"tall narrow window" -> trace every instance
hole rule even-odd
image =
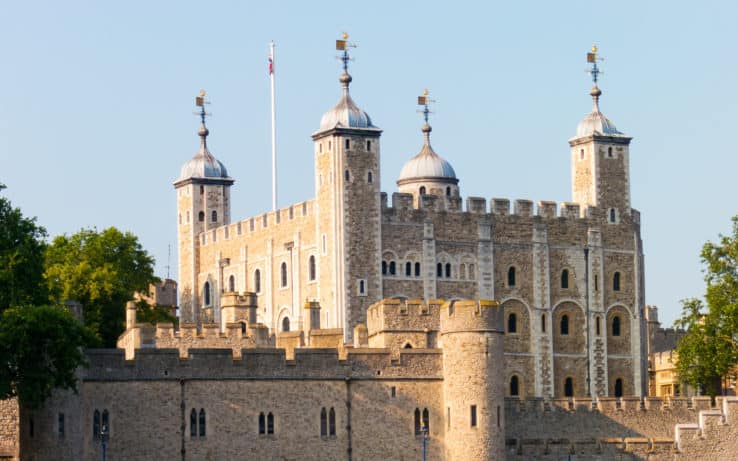
[[[372,182],[373,184],[373,175],[371,171],[367,173],[367,182],[371,184]]]
[[[30,438],[34,438],[35,432],[35,427],[34,420],[35,419],[31,418],[29,420],[29,436]]]
[[[367,140],[366,145],[366,150],[369,151],[371,150],[371,140]]]
[[[619,272],[615,272],[613,278],[613,290],[616,291],[620,291],[620,279],[621,277]]]
[[[601,334],[600,318],[601,317],[597,316],[595,318],[595,332],[597,336],[600,336]]]
[[[217,220],[217,212],[216,210],[212,210],[211,215],[211,220],[212,222],[216,222]]]
[[[608,156],[609,158],[613,158],[613,151],[612,147],[608,147]]]
[[[545,333],[546,331],[546,314],[541,314],[541,329],[542,333]]]
[[[409,277],[410,276],[412,275],[412,263],[410,262],[406,262],[405,267],[405,275]]]
[[[477,425],[477,406],[475,405],[471,405],[470,410],[470,423],[471,427],[476,427]]]
[[[289,332],[290,330],[290,322],[288,317],[284,317],[283,321],[282,322],[282,331],[285,332]]]
[[[445,275],[447,278],[451,278],[451,265],[450,263],[446,263],[445,268]]]
[[[205,437],[206,435],[206,414],[204,409],[200,409],[199,416],[199,436],[201,437]]]
[[[567,377],[565,381],[564,388],[564,395],[567,397],[573,397],[574,392],[573,389],[573,380],[571,377]]]
[[[450,186],[447,186],[446,189],[446,196],[451,196],[451,190]]]
[[[350,174],[349,170],[345,170],[344,174],[344,178],[346,182],[349,182],[350,180]]]
[[[267,416],[267,434],[274,434],[274,417],[273,415],[270,411]]]
[[[564,289],[568,289],[569,287],[569,271],[566,269],[564,269],[561,274],[561,288]]]
[[[509,288],[510,287],[514,287],[516,284],[516,271],[515,267],[510,267],[508,270],[507,280]]]
[[[281,279],[281,287],[287,287],[288,281],[287,266],[285,262],[282,262],[280,268],[280,272],[281,276],[280,281]]]
[[[426,190],[425,186],[421,186],[419,190],[419,194],[421,195],[425,195],[426,194]]]
[[[102,425],[101,429],[103,429],[109,433],[110,429],[109,417],[109,413],[107,409],[103,409],[101,421]]]
[[[418,436],[421,432],[421,413],[419,408],[416,408],[414,412],[414,433]]]
[[[598,284],[599,286],[598,280],[598,276],[596,273],[594,276],[594,290],[597,291],[599,290]]]
[[[64,413],[58,413],[58,427],[57,425],[58,433],[58,437],[60,438],[64,438],[65,434],[65,417]]]
[[[429,410],[426,408],[424,408],[422,415],[423,428],[425,429],[426,433],[430,433],[429,420]]]
[[[609,219],[611,223],[615,223],[616,221],[616,210],[613,208],[612,207],[609,211]]]
[[[312,255],[309,258],[309,280],[313,282],[316,278],[316,262],[315,257],[316,256]]]
[[[382,261],[381,265],[381,269],[382,275],[387,275],[387,263],[386,261]]]
[[[510,313],[508,317],[508,333],[516,333],[517,325],[517,321],[516,323],[517,318],[515,313]]]
[[[437,277],[440,278],[443,276],[443,267],[442,263],[437,263]]]
[[[515,397],[519,396],[519,381],[517,376],[512,376],[510,382],[510,396]]]
[[[266,426],[265,415],[263,412],[259,414],[258,421],[258,430],[260,435],[262,435],[266,434]]]
[[[204,305],[208,306],[209,305],[211,304],[211,296],[210,283],[206,281],[203,287],[203,295]]]
[[[621,324],[619,316],[615,316],[612,321],[612,335],[615,336],[620,336],[620,328]]]
[[[234,275],[231,275],[229,278],[229,290],[230,292],[234,292],[235,290],[235,279]]]
[[[260,270],[256,269],[254,273],[254,292],[259,293],[261,292],[261,283]]]
[[[190,413],[190,437],[193,438],[197,437],[197,413],[195,409],[193,408]]]
[[[414,275],[417,277],[421,276],[420,275],[420,263],[418,262],[416,262],[414,268]]]
[[[333,407],[331,407],[329,411],[329,435],[331,436],[335,436],[336,434],[336,416],[335,411]]]
[[[623,383],[622,379],[618,378],[615,382],[614,391],[615,397],[622,397],[623,395]]]
[[[569,320],[568,315],[564,315],[561,317],[560,326],[560,334],[563,335],[568,335],[569,333]]]
[[[327,414],[326,409],[324,406],[321,410],[320,417],[320,435],[323,437],[327,436]]]
[[[366,284],[365,280],[361,279],[360,281],[359,279],[359,294],[361,295],[365,295],[366,293]]]
[[[203,222],[205,218],[205,215],[203,211],[200,211],[198,214],[198,220],[199,222]]]
[[[390,261],[389,266],[389,274],[392,275],[396,275],[396,265],[395,261]]]
[[[98,440],[100,435],[100,414],[99,410],[95,409],[93,416],[93,440]]]

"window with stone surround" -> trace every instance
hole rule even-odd
[[[357,282],[357,292],[359,296],[365,296],[367,295],[366,284],[366,280],[364,279],[359,279]]]
[[[516,285],[516,269],[513,265],[508,268],[507,279],[507,283],[508,287],[515,287]]]
[[[396,265],[395,261],[390,261],[389,264],[389,271],[388,269],[389,275],[396,275]]]
[[[426,194],[426,190],[425,186],[421,186],[419,189],[419,195],[424,195]]]
[[[349,139],[345,139],[345,149],[350,149],[350,141]]]
[[[463,280],[466,279],[466,265],[462,263],[459,267],[459,278]]]
[[[414,274],[417,278],[418,277],[422,274],[420,274],[421,270],[420,267],[421,267],[419,262],[416,262],[415,265],[414,270]]]
[[[315,281],[316,279],[316,260],[314,255],[310,255],[309,260],[308,266],[309,281]]]
[[[110,420],[109,413],[107,409],[104,409],[102,413],[101,424],[102,424],[101,429],[103,430],[108,434],[107,437],[110,438]]]
[[[211,303],[211,291],[210,282],[206,281],[204,284],[203,289],[203,302],[205,306],[209,306]]]
[[[615,272],[613,276],[613,291],[620,291],[620,282],[621,276],[619,272]]]
[[[285,262],[282,262],[280,266],[280,285],[283,289],[284,288],[288,286],[288,279],[287,266]]]
[[[372,182],[373,184],[373,175],[371,171],[370,170],[367,174],[367,182],[371,184]]]
[[[193,438],[197,437],[197,414],[195,409],[193,408],[190,413],[190,437]]]
[[[473,427],[477,427],[477,406],[475,405],[471,405],[470,410],[470,426]]]
[[[412,263],[410,262],[406,262],[405,267],[405,274],[408,278],[409,277],[412,275]]]
[[[93,431],[93,440],[98,440],[100,436],[100,413],[96,408],[93,414],[93,425],[92,423]]]
[[[290,330],[290,322],[288,317],[284,317],[282,321],[282,331],[285,332],[289,332]]]
[[[203,211],[200,211],[198,214],[198,220],[199,222],[203,222],[205,218],[205,215]]]
[[[517,317],[515,313],[510,313],[508,316],[507,329],[507,333],[511,333],[513,334],[517,333]]]
[[[452,272],[451,265],[450,263],[446,263],[445,266],[445,274],[446,278],[451,278]]]
[[[322,409],[321,407],[320,418],[320,433],[321,437],[326,437],[328,432],[327,416],[327,412],[325,407],[323,407]]]
[[[258,420],[258,431],[259,435],[265,435],[266,433],[266,419],[265,415],[262,411],[259,415]]]
[[[601,321],[599,316],[596,316],[595,319],[595,334],[598,336],[602,335],[601,334],[601,325],[600,327]]]
[[[198,422],[199,428],[199,437],[205,437],[206,435],[206,414],[205,410],[201,408],[199,414]]]
[[[564,269],[561,274],[561,288],[564,289],[568,289],[569,287],[569,273],[568,269]]]
[[[441,262],[437,263],[437,277],[440,278],[443,276],[443,266]]]
[[[212,210],[211,215],[211,221],[213,222],[217,222],[217,212],[216,210]]]
[[[518,397],[519,395],[519,380],[518,376],[514,375],[513,375],[510,380],[509,396],[514,397]]]
[[[546,314],[541,314],[541,330],[544,334],[546,331]]]
[[[382,275],[387,275],[387,270],[388,266],[387,261],[382,261],[381,264],[381,271]]]
[[[569,333],[569,319],[568,315],[564,315],[561,317],[560,326],[560,334],[563,335],[568,335]]]
[[[335,437],[336,435],[336,416],[335,411],[333,407],[331,407],[329,411],[329,428],[328,426],[329,432],[329,436],[331,437]]]
[[[230,275],[229,278],[229,290],[230,292],[234,292],[235,290],[235,277],[234,275]]]
[[[615,380],[614,389],[614,396],[617,397],[622,397],[623,395],[623,381],[620,377]]]
[[[426,433],[430,433],[430,429],[429,425],[430,421],[429,414],[429,410],[425,407],[422,413],[422,417],[423,427]]]
[[[565,380],[564,385],[564,396],[567,397],[573,397],[574,393],[573,379],[571,377],[567,377]]]
[[[618,337],[616,336],[620,336],[621,325],[620,322],[620,318],[619,316],[615,316],[612,320],[612,335]]]
[[[260,293],[261,291],[261,276],[260,269],[256,269],[254,272],[254,285],[253,289],[255,293]]]
[[[57,429],[59,438],[62,439],[65,437],[65,417],[64,413],[58,413]]]
[[[344,173],[344,178],[346,182],[349,182],[350,180],[350,173],[348,169],[346,169]]]
[[[416,408],[414,412],[414,431],[415,435],[420,435],[421,433],[421,413],[419,408]]]
[[[475,279],[475,265],[473,264],[469,264],[468,267],[468,276],[471,280]]]
[[[270,411],[267,416],[267,434],[274,434],[275,430],[274,416]]]

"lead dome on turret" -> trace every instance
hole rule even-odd
[[[419,153],[405,163],[398,179],[398,184],[424,179],[439,180],[443,180],[453,182],[454,184],[458,182],[455,171],[450,163],[444,159],[434,151],[430,144],[429,135],[431,131],[430,125],[425,124],[422,129],[425,141]]]
[[[599,97],[603,92],[596,86],[589,92],[593,99],[593,110],[583,118],[577,126],[576,137],[583,137],[592,135],[605,136],[621,136],[624,134],[617,130],[614,123],[607,118],[599,109]]]
[[[178,182],[192,178],[229,178],[227,170],[223,163],[216,159],[209,151],[207,147],[206,138],[210,132],[204,124],[199,129],[198,134],[201,138],[201,143],[199,149],[193,157],[182,166]]]
[[[339,79],[342,85],[343,91],[341,98],[336,105],[322,116],[319,130],[321,131],[336,128],[361,128],[378,129],[372,123],[371,119],[367,113],[357,106],[351,97],[348,90],[352,78],[348,73],[344,72]]]

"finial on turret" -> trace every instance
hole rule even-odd
[[[422,113],[424,118],[425,123],[421,130],[424,134],[426,144],[429,144],[429,139],[430,133],[432,129],[428,122],[429,122],[429,116],[432,112],[429,108],[430,103],[434,103],[437,101],[428,97],[429,93],[428,89],[424,89],[423,95],[417,97],[417,102],[419,106],[423,106],[423,109],[419,110],[418,109],[418,113]]]
[[[336,50],[343,52],[336,58],[342,61],[343,69],[343,73],[339,79],[343,87],[344,93],[348,93],[348,87],[352,80],[352,78],[348,72],[348,62],[353,60],[348,53],[348,48],[356,48],[356,44],[348,41],[349,35],[345,32],[342,33],[342,38],[336,40]]]
[[[586,71],[591,75],[594,86],[590,92],[590,94],[593,98],[593,111],[599,112],[599,98],[602,93],[598,86],[598,79],[600,74],[604,73],[599,68],[596,61],[604,61],[604,59],[598,55],[598,48],[596,44],[592,46],[591,51],[587,53],[587,62],[593,66]]]
[[[205,90],[201,90],[196,98],[196,106],[200,108],[200,111],[193,114],[199,115],[201,119],[201,126],[199,130],[198,129],[198,134],[201,138],[202,146],[205,147],[206,145],[206,138],[210,132],[209,131],[206,126],[205,121],[206,117],[212,115],[205,111],[205,105],[211,103],[205,100],[205,96],[206,94]]]

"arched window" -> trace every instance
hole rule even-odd
[[[387,263],[386,261],[382,261],[381,265],[381,269],[382,275],[387,275]]]
[[[448,278],[452,277],[451,276],[451,265],[450,263],[446,263],[445,268],[445,276]]]
[[[282,323],[282,331],[285,332],[289,332],[290,330],[290,322],[288,317],[284,317]]]
[[[216,210],[212,210],[211,215],[211,220],[212,222],[216,222],[217,220],[217,212]]]
[[[267,416],[267,434],[274,434],[274,417],[273,415],[270,411]]]
[[[569,319],[567,315],[563,315],[561,318],[560,325],[560,334],[563,335],[568,335],[569,333]]]
[[[362,295],[366,294],[366,289],[365,280],[361,279],[363,280],[359,280],[359,294]]]
[[[204,284],[203,289],[203,297],[204,305],[206,305],[207,306],[211,304],[211,294],[210,283],[206,281]]]
[[[447,186],[446,189],[446,196],[450,196],[451,194],[451,190],[450,186]]]
[[[190,413],[190,437],[192,438],[197,437],[197,413],[195,409],[193,408]]]
[[[371,171],[367,173],[367,182],[369,183],[373,183],[373,175]]]
[[[515,397],[519,396],[519,380],[517,376],[512,376],[510,382],[510,396]]]
[[[541,314],[541,330],[544,334],[546,331],[546,314]]]
[[[410,262],[406,262],[405,267],[405,275],[409,277],[410,276],[412,275],[412,263]]]
[[[316,278],[316,262],[315,257],[316,256],[312,255],[309,258],[309,271],[308,269],[309,276],[309,280],[313,282]]]
[[[396,275],[396,266],[395,261],[390,261],[389,266],[389,274],[392,275]]]
[[[573,389],[573,381],[571,377],[567,377],[564,384],[564,395],[567,397],[573,397],[574,392]]]
[[[231,275],[229,278],[229,290],[230,292],[234,292],[235,290],[235,279],[234,275]]]
[[[415,264],[414,271],[414,275],[417,277],[421,276],[420,275],[420,267],[421,267],[419,262],[416,262]]]
[[[203,222],[205,218],[205,215],[203,211],[200,211],[198,214],[198,220],[199,222]]]
[[[258,421],[258,430],[260,435],[262,435],[266,433],[266,426],[265,415],[263,412],[259,414]]]
[[[100,436],[100,414],[99,410],[95,409],[93,416],[93,440],[98,440]]]
[[[345,170],[344,174],[344,178],[346,182],[350,181],[350,174],[349,170]]]
[[[331,407],[329,413],[329,435],[331,436],[335,436],[336,434],[336,416],[335,411],[333,407]]]
[[[419,194],[421,195],[425,195],[426,194],[426,190],[425,186],[421,186],[419,190]]]
[[[281,279],[280,277],[281,284],[281,287],[287,287],[288,281],[287,266],[285,262],[282,262],[280,268]]]
[[[508,270],[507,280],[509,288],[510,287],[514,287],[516,284],[516,270],[514,266],[511,266]]]
[[[609,211],[609,219],[611,223],[615,223],[616,221],[616,210],[613,208],[612,207]]]
[[[621,378],[617,378],[615,382],[614,391],[614,396],[617,397],[622,397],[623,395],[623,382]]]
[[[620,336],[620,328],[621,324],[619,316],[615,316],[612,320],[612,335],[615,336]]]
[[[421,413],[419,408],[416,408],[414,412],[414,433],[417,435],[421,434]]]
[[[204,409],[201,409],[199,413],[199,436],[202,437],[206,436],[206,414]]]
[[[425,407],[422,413],[422,415],[423,428],[424,428],[426,433],[430,433],[429,422],[429,410]]]
[[[403,348],[406,349],[412,349],[412,346],[409,342],[405,344]]]
[[[517,321],[516,314],[514,313],[510,313],[508,317],[508,333],[516,333],[517,325]]]
[[[324,406],[321,410],[320,417],[320,435],[323,437],[327,436],[327,414],[326,409]]]
[[[597,316],[595,318],[595,332],[597,336],[599,336],[601,335],[600,318],[601,317]]]
[[[440,278],[443,276],[443,267],[442,263],[437,263],[437,277]]]
[[[564,289],[568,289],[569,287],[569,271],[566,269],[564,269],[561,274],[561,288]]]
[[[620,291],[620,279],[621,277],[619,272],[615,272],[613,278],[613,290],[616,291]]]
[[[253,288],[256,293],[260,293],[261,291],[261,285],[260,280],[261,282],[260,274],[260,270],[256,269],[254,273],[254,288]]]

